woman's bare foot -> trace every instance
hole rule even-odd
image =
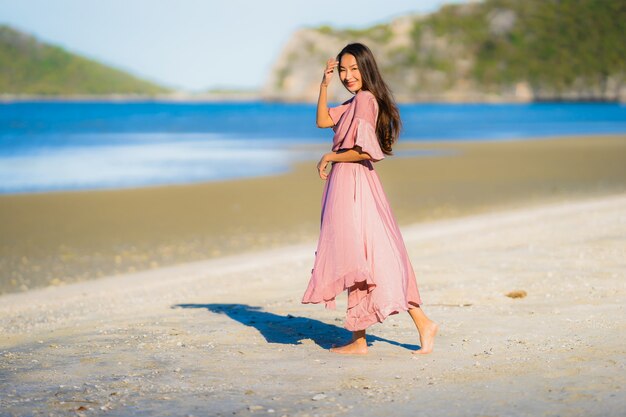
[[[413,307],[408,310],[408,312],[415,324],[419,333],[420,339],[420,349],[412,353],[421,354],[427,354],[432,352],[434,347],[434,340],[440,326],[428,318],[420,307]]]
[[[437,324],[431,321],[430,323],[423,325],[419,332],[420,334],[420,349],[412,353],[416,354],[430,354],[433,350],[434,344],[434,340],[439,328]]]
[[[333,346],[330,350],[331,352],[343,354],[361,354],[359,355],[367,354],[367,344],[366,340],[365,331],[363,330],[354,332],[353,333],[352,342],[346,345],[338,347]]]
[[[357,354],[362,355],[367,354],[367,350],[368,351],[366,342],[362,341],[356,340],[344,346],[336,347],[332,347],[330,350],[331,352],[343,354]]]

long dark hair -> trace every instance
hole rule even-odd
[[[359,43],[351,43],[344,47],[337,56],[337,61],[341,61],[341,57],[345,54],[350,54],[355,57],[359,71],[361,75],[362,89],[369,91],[374,95],[378,103],[379,111],[376,126],[376,133],[383,152],[388,155],[392,155],[392,146],[397,140],[402,127],[399,111],[394,99],[391,91],[383,79],[371,50],[363,44]]]

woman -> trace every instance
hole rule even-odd
[[[381,76],[372,53],[364,44],[354,43],[346,46],[335,59],[329,59],[321,82],[317,110],[317,124],[319,128],[333,127],[334,135],[332,151],[323,155],[317,166],[321,178],[325,180],[322,202],[321,230],[311,279],[302,300],[303,303],[325,303],[326,308],[335,308],[335,296],[348,289],[348,304],[345,327],[353,332],[352,341],[344,346],[331,348],[332,352],[348,354],[367,354],[366,328],[400,311],[408,311],[419,332],[421,348],[415,353],[425,354],[432,352],[438,325],[426,316],[420,307],[421,301],[414,273],[399,229],[392,213],[373,164],[391,153],[393,144],[397,140],[401,126],[399,113],[389,89]],[[338,65],[340,82],[355,96],[339,106],[327,109],[327,88]],[[332,163],[330,173],[325,173],[328,163]]]

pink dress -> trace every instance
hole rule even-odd
[[[420,305],[421,301],[414,272],[402,237],[377,174],[372,163],[384,159],[375,131],[378,108],[377,101],[371,92],[361,90],[351,99],[341,105],[330,109],[329,114],[335,124],[332,150],[349,149],[358,146],[373,158],[365,161],[333,163],[323,191],[320,235],[311,277],[301,303],[325,303],[326,308],[335,308],[335,297],[348,289],[348,302],[345,326],[350,331],[362,330],[377,322],[381,322],[389,315],[408,310],[411,305]]]

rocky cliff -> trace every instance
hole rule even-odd
[[[432,14],[403,16],[386,23],[362,30],[339,30],[326,26],[298,30],[284,47],[273,67],[262,92],[264,99],[292,101],[315,101],[318,89],[326,59],[334,56],[348,43],[357,41],[367,44],[373,51],[383,74],[399,101],[449,101],[453,102],[490,101],[507,101],[520,102],[550,100],[626,101],[626,3],[620,0],[488,0],[458,5],[447,5]],[[330,91],[332,99],[340,100],[350,96],[336,80]]]

